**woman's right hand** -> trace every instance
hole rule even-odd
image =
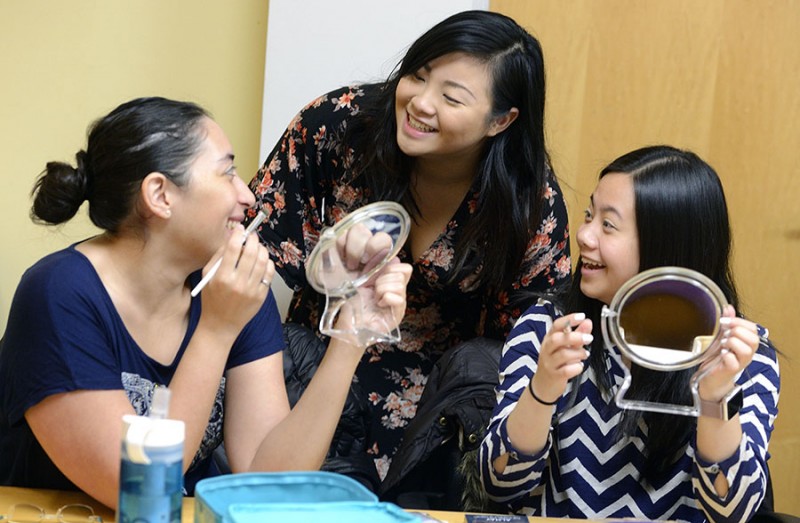
[[[545,401],[555,401],[563,394],[570,379],[580,374],[584,367],[584,361],[589,357],[589,352],[584,346],[592,343],[592,320],[586,319],[584,313],[575,313],[556,319],[542,341],[539,353],[538,367],[532,379],[532,387],[538,397]]]
[[[259,241],[257,235],[250,233],[243,244],[244,227],[238,225],[225,243],[204,267],[202,274],[206,274],[221,257],[222,261],[218,270],[202,292],[202,318],[213,323],[215,329],[228,329],[236,336],[260,309],[268,292],[275,273],[274,263],[269,259],[268,251]]]

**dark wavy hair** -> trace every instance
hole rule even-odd
[[[362,103],[362,111],[347,130],[345,140],[353,150],[363,151],[356,167],[375,198],[401,202],[414,218],[420,214],[410,189],[410,174],[415,160],[399,150],[396,139],[395,94],[399,81],[439,57],[456,52],[465,53],[488,65],[492,81],[492,117],[502,116],[515,107],[520,111],[516,120],[504,131],[488,139],[476,173],[477,187],[480,193],[477,209],[456,249],[453,280],[465,266],[473,269],[482,262],[476,284],[498,289],[506,287],[518,272],[529,239],[540,222],[549,161],[544,138],[545,77],[542,49],[538,41],[512,19],[501,14],[484,11],[465,11],[451,16],[434,26],[415,41],[388,79],[381,84],[377,97]]]
[[[662,145],[641,148],[617,158],[601,171],[600,178],[610,173],[622,173],[632,176],[640,256],[639,272],[661,266],[679,266],[695,270],[707,276],[717,284],[731,305],[739,312],[739,299],[730,265],[732,239],[726,200],[721,182],[714,169],[692,152]],[[633,434],[640,420],[644,419],[648,424],[647,457],[643,473],[647,479],[656,479],[665,473],[683,451],[696,425],[695,418],[629,410],[624,412],[620,434]],[[697,368],[667,373],[651,370],[632,364],[632,383],[626,397],[666,403],[691,405],[690,379]],[[605,350],[600,328],[602,303],[583,294],[580,289],[582,262],[579,260],[565,308],[571,312],[583,311],[593,322],[594,339],[588,364],[596,375],[601,390],[610,394],[612,383],[606,369]]]
[[[35,223],[60,224],[72,219],[84,201],[88,200],[90,220],[98,227],[113,234],[118,232],[121,225],[132,212],[142,180],[151,172],[161,172],[179,187],[188,183],[187,168],[198,153],[204,135],[201,121],[210,115],[196,104],[155,97],[134,99],[119,106],[90,125],[87,148],[76,153],[76,166],[61,162],[49,162],[37,179],[32,191],[33,201],[31,217]]]

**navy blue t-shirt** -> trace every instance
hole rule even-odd
[[[74,245],[43,258],[24,273],[13,299],[0,356],[0,485],[69,490],[78,489],[55,466],[38,443],[24,417],[25,411],[51,395],[78,390],[124,390],[138,415],[148,414],[154,387],[169,384],[199,321],[201,310],[201,296],[192,299],[187,330],[175,359],[170,365],[163,365],[145,354],[128,332],[93,266]],[[270,292],[261,309],[245,327],[233,345],[226,364],[226,370],[270,355],[285,348],[281,324],[274,297]],[[184,478],[186,493],[191,495],[197,480],[219,474],[212,459],[212,452],[222,441],[224,382],[223,377],[201,446]],[[190,277],[191,287],[201,278],[199,271]]]

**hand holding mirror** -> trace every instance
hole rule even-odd
[[[622,355],[640,366],[662,372],[678,371],[694,367],[719,356],[721,335],[720,323],[727,300],[717,285],[702,273],[679,267],[660,267],[639,273],[624,284],[617,292],[609,305],[603,308],[601,324],[604,340],[608,347],[616,346]],[[730,417],[737,401],[742,399],[737,386],[722,404],[703,402],[698,393],[699,383],[714,365],[707,365],[703,371],[696,371],[691,380],[692,405],[677,405],[625,398],[631,383],[631,374],[628,366],[622,363],[624,379],[616,395],[616,403],[622,408],[692,416],[709,415],[715,417]]]
[[[408,236],[410,228],[410,217],[402,206],[393,202],[376,202],[355,210],[335,225],[323,230],[318,243],[310,254],[306,264],[306,276],[310,285],[326,297],[325,309],[320,320],[320,330],[323,334],[341,339],[364,348],[376,342],[396,342],[400,340],[400,333],[391,308],[378,306],[370,284],[384,266],[397,256]]]

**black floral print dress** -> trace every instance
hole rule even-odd
[[[522,291],[544,291],[569,280],[571,268],[566,207],[556,179],[550,175],[541,224],[531,239],[520,271],[511,287],[495,295],[469,289],[475,264],[451,283],[454,248],[464,225],[470,220],[478,201],[476,191],[468,194],[443,232],[418,259],[412,260],[408,250],[401,251],[401,260],[413,264],[413,274],[407,290],[407,312],[401,325],[402,341],[396,345],[378,344],[367,349],[355,377],[374,409],[367,452],[372,455],[382,480],[409,421],[413,418],[428,375],[442,352],[462,342],[480,336],[504,341],[516,318],[537,299],[515,300],[515,293]],[[268,217],[258,230],[281,276],[295,292],[286,319],[318,331],[319,317],[324,309],[324,299],[306,284],[304,261],[315,245],[324,226],[334,223],[348,213],[372,201],[368,191],[350,169],[358,152],[345,148],[342,138],[349,121],[359,113],[360,105],[378,86],[365,85],[344,87],[320,97],[308,105],[293,119],[284,135],[250,183],[257,201],[249,216],[263,208]]]

